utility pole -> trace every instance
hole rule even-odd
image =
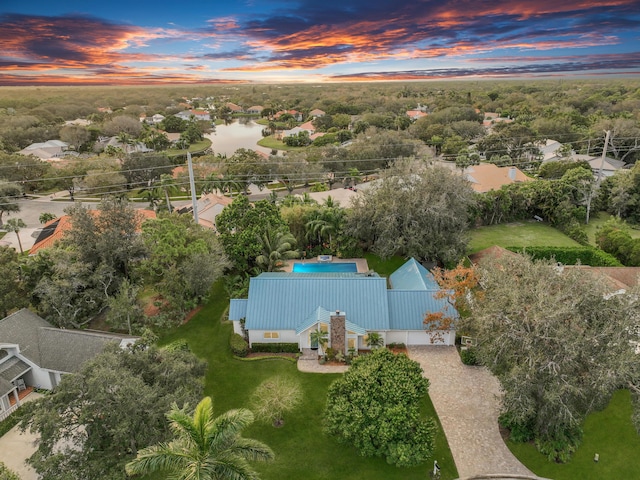
[[[191,155],[189,151],[187,151],[187,157],[188,169],[190,184],[192,202],[192,206],[193,216],[195,223],[198,223],[197,200],[197,194],[195,189],[195,185],[193,169],[192,159]]]
[[[587,203],[586,224],[590,223],[589,222],[590,216],[591,203],[594,192],[600,185],[606,154],[610,136],[610,132],[608,129],[606,132],[605,141],[602,153],[601,161],[596,180],[596,185],[592,186]]]

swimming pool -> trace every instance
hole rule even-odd
[[[293,273],[325,273],[330,272],[353,273],[357,273],[357,267],[356,263],[345,262],[347,263],[293,263]]]

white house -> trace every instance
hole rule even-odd
[[[385,343],[403,343],[407,345],[455,345],[455,331],[450,329],[429,331],[425,329],[424,321],[426,314],[441,312],[448,318],[457,319],[458,313],[448,300],[438,294],[441,290],[431,273],[414,259],[410,259],[388,278],[390,287],[387,287],[387,279],[372,272],[362,273],[331,272],[319,273],[291,273],[279,272],[263,273],[250,280],[248,299],[231,299],[229,318],[234,323],[234,331],[241,334],[246,331],[250,345],[254,343],[296,343],[300,349],[313,348],[310,332],[319,329],[328,333],[329,347],[346,354],[349,349],[366,349],[368,334],[372,332],[380,333]]]
[[[18,405],[18,391],[31,386],[46,389],[52,389],[57,386],[63,375],[77,371],[81,365],[103,351],[108,343],[117,343],[123,347],[131,344],[136,341],[137,337],[110,334],[85,330],[73,330],[56,328],[30,310],[22,309],[0,320],[0,415],[12,408],[11,404]]]

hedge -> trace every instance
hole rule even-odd
[[[530,246],[525,248],[519,247],[507,247],[508,250],[518,253],[525,253],[529,255],[534,259],[554,259],[558,262],[565,265],[574,265],[579,264],[597,267],[601,266],[605,267],[609,266],[614,267],[618,267],[623,265],[613,256],[597,248],[587,246],[581,247]]]
[[[248,345],[245,339],[240,335],[235,333],[230,336],[230,345],[232,352],[235,356],[242,357],[246,357],[248,353],[249,349]]]
[[[251,346],[251,351],[254,352],[281,353],[299,353],[299,345],[296,343],[253,343]]]

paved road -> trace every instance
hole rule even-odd
[[[500,405],[500,389],[498,381],[483,367],[466,366],[461,362],[455,347],[433,346],[410,346],[408,349],[410,358],[419,362],[423,369],[425,377],[430,381],[429,393],[447,438],[460,478],[491,474],[502,474],[504,479],[511,475],[522,475],[532,479],[537,477],[518,461],[508,449],[501,437],[497,422]]]
[[[17,200],[21,211],[7,216],[6,213],[3,217],[3,222],[10,218],[20,218],[26,223],[27,227],[22,229],[19,233],[23,248],[25,251],[31,248],[43,225],[39,221],[39,217],[43,212],[51,213],[58,217],[65,214],[65,210],[73,204],[68,198],[68,192],[60,192],[55,194],[37,197],[31,197]],[[0,241],[0,245],[8,245],[14,248],[18,251],[19,247],[16,234],[9,232]],[[173,207],[181,207],[186,204],[190,204],[190,201],[172,201]],[[142,202],[136,202],[131,204],[136,208],[146,208],[149,204]],[[84,205],[90,208],[97,208],[98,202],[83,202]]]

